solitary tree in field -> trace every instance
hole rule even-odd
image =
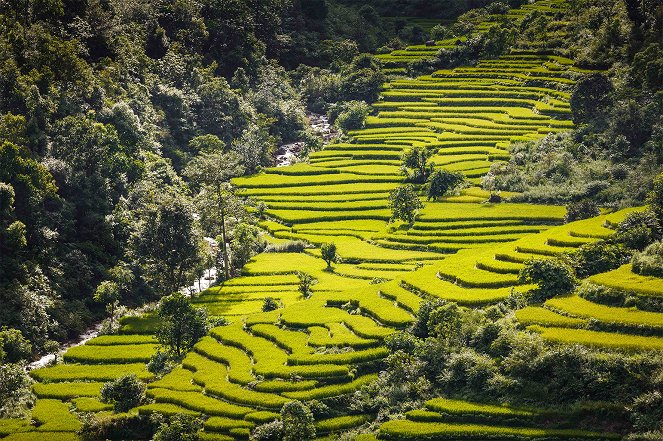
[[[146,386],[137,378],[135,374],[131,374],[120,377],[113,381],[105,383],[101,389],[100,393],[102,402],[113,404],[116,412],[127,412],[128,410],[141,404],[145,401],[145,396]]]
[[[403,154],[402,159],[402,164],[401,169],[402,173],[406,175],[408,180],[419,183],[424,183],[433,171],[433,165],[429,163],[429,158],[433,155],[433,150],[420,147],[415,147]]]
[[[183,173],[206,192],[202,193],[208,195],[208,204],[216,204],[217,215],[220,222],[220,231],[222,238],[221,250],[223,255],[225,278],[229,279],[229,261],[227,245],[226,217],[232,212],[235,206],[232,192],[227,182],[232,178],[244,174],[244,168],[238,155],[234,153],[224,153],[220,151],[204,151],[189,162]]]
[[[392,191],[389,197],[390,206],[392,210],[392,214],[391,221],[400,219],[409,223],[413,223],[419,209],[423,208],[423,204],[416,193],[415,188],[411,185],[404,185],[398,187]]]
[[[428,188],[427,195],[428,200],[435,200],[443,196],[457,188],[465,179],[463,174],[459,172],[454,172],[442,169],[434,172],[429,178],[427,188]]]
[[[315,279],[310,275],[306,273],[300,272],[296,272],[299,279],[299,284],[298,289],[304,298],[309,298],[312,294],[311,286],[315,283]]]
[[[332,267],[331,266],[332,263],[336,263],[338,259],[337,250],[337,246],[333,243],[326,243],[321,246],[321,254],[323,259],[327,264],[327,268],[329,271]]]
[[[196,342],[207,333],[208,329],[207,311],[203,308],[197,308],[192,305],[189,299],[182,294],[178,292],[162,299],[158,312],[161,323],[157,334],[157,338],[162,345],[166,347],[171,354],[177,357],[181,356],[185,352],[191,349]]]

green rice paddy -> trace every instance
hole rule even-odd
[[[63,363],[31,371],[37,403],[29,420],[0,420],[0,437],[8,440],[77,439],[78,412],[106,412],[110,407],[98,400],[101,383],[132,373],[148,383],[148,396],[154,401],[131,412],[206,415],[204,439],[244,440],[256,425],[276,419],[281,405],[291,400],[323,400],[351,394],[377,377],[380,361],[387,353],[383,338],[412,323],[424,297],[440,298],[473,307],[497,303],[515,291],[526,292],[535,286],[519,284],[517,274],[527,259],[552,257],[613,234],[613,228],[631,209],[563,225],[565,207],[523,204],[506,201],[498,204],[487,203],[488,193],[475,186],[437,202],[426,202],[414,225],[389,224],[388,194],[404,180],[399,171],[401,154],[415,146],[433,149],[435,167],[462,172],[475,184],[494,162],[508,158],[510,142],[543,138],[545,134],[571,128],[569,98],[572,86],[582,73],[566,57],[535,53],[515,53],[467,67],[439,71],[415,79],[391,78],[364,129],[352,132],[349,142],[334,144],[310,155],[309,161],[233,180],[241,194],[266,203],[266,218],[261,225],[270,241],[305,240],[315,245],[334,242],[343,261],[328,271],[317,247],[301,253],[261,253],[250,260],[239,277],[205,291],[193,301],[231,324],[213,328],[172,372],[157,380],[144,365],[157,348],[153,335],[158,323],[155,316],[125,318],[119,335],[98,337],[65,353]],[[515,319],[553,344],[579,344],[617,350],[663,350],[663,313],[604,305],[571,294],[517,311]],[[427,402],[424,409],[408,412],[406,419],[386,422],[373,434],[360,439],[409,440],[426,439],[612,439],[612,434],[566,429],[540,429],[531,421],[536,411],[441,398]],[[635,275],[627,265],[610,272],[590,277],[592,283],[634,295],[663,297],[663,280]],[[456,44],[455,39],[378,56],[395,73],[408,64]],[[319,433],[326,436],[366,424],[373,416],[351,414],[315,421]],[[564,0],[541,0],[508,12],[517,19],[534,10],[550,14],[564,5]],[[307,273],[316,280],[310,298],[303,298],[297,289],[297,272]],[[281,307],[275,311],[261,312],[264,297],[276,298]],[[520,424],[482,423],[486,415],[496,418],[516,418]],[[604,326],[599,330],[586,328],[590,322]],[[463,414],[463,423],[448,419]]]

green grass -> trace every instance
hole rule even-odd
[[[77,412],[93,412],[110,411],[113,409],[113,405],[108,403],[102,403],[99,399],[95,398],[87,397],[81,397],[79,398],[75,398],[71,400]]]
[[[126,363],[147,362],[156,351],[158,346],[154,344],[122,344],[118,345],[108,345],[102,346],[84,345],[72,347],[63,355],[63,359],[67,362],[98,363]]]
[[[659,297],[663,295],[663,279],[650,276],[643,276],[633,273],[630,266],[632,265],[628,264],[612,271],[591,276],[589,280],[596,284],[624,291]]]
[[[345,430],[359,426],[370,420],[372,416],[366,415],[350,415],[346,416],[342,416],[315,421],[316,432],[319,434],[323,434]]]
[[[98,381],[100,382],[113,380],[123,375],[131,374],[135,374],[141,379],[147,380],[154,376],[148,372],[144,363],[120,364],[113,364],[107,363],[96,365],[72,364],[62,364],[50,367],[41,368],[31,371],[30,375],[39,381],[46,382],[79,381]]]
[[[650,337],[609,332],[564,328],[552,327],[543,327],[536,325],[528,326],[529,330],[539,333],[545,339],[553,342],[567,344],[578,344],[595,347],[615,349],[621,349],[629,351],[634,351],[663,350],[663,338],[659,337]]]
[[[158,403],[173,404],[192,411],[204,413],[208,415],[240,418],[252,411],[249,407],[235,405],[227,402],[204,395],[198,392],[174,391],[167,389],[153,388],[148,390],[148,395]]]
[[[36,430],[40,432],[74,432],[80,429],[81,424],[77,417],[70,412],[70,406],[62,401],[50,399],[39,399],[32,410],[32,418],[38,425]]]
[[[63,400],[68,400],[77,397],[95,397],[99,395],[103,383],[99,382],[60,382],[58,383],[35,383],[32,387],[34,393],[40,398],[51,398]]]
[[[498,416],[512,416],[525,417],[534,416],[533,412],[529,410],[513,408],[508,406],[501,406],[469,402],[467,401],[443,398],[435,398],[425,402],[425,407],[431,410],[442,413],[456,415],[469,415],[476,414]]]
[[[560,311],[569,315],[598,320],[602,322],[614,324],[659,329],[663,329],[663,313],[641,311],[635,308],[612,307],[594,303],[576,295],[570,295],[566,296],[556,297],[546,301],[545,305],[551,309]]]
[[[550,429],[506,427],[472,424],[461,424],[434,422],[417,422],[405,420],[392,420],[381,425],[379,429],[380,439],[395,440],[420,440],[425,439],[436,440],[447,439],[451,440],[504,439],[543,439],[547,440],[564,439],[618,439],[619,435],[568,429]]]
[[[367,384],[377,379],[377,374],[368,374],[360,377],[348,383],[336,384],[329,385],[306,391],[285,392],[281,395],[291,399],[305,401],[316,400],[348,394],[360,389],[363,385]]]
[[[531,325],[539,325],[551,327],[567,327],[574,328],[584,326],[587,322],[586,320],[562,315],[548,309],[542,307],[529,306],[516,311],[515,314],[516,319],[522,324],[526,326]]]

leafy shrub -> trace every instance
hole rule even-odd
[[[265,297],[263,301],[262,312],[267,312],[275,310],[279,308],[279,304],[278,303],[274,298],[270,297]]]
[[[29,359],[32,352],[32,346],[28,340],[23,335],[20,330],[9,328],[3,328],[0,332],[0,363],[17,363]]]
[[[146,365],[148,371],[158,376],[164,375],[172,370],[174,366],[168,353],[161,351],[157,351],[150,359]]]
[[[345,131],[360,129],[364,127],[366,117],[368,116],[370,109],[369,105],[362,101],[350,101],[345,103],[337,105],[339,107],[338,114],[334,119],[334,123],[340,128]]]
[[[366,54],[362,54],[355,57],[343,73],[341,87],[341,100],[360,100],[368,102],[372,102],[376,101],[385,80],[385,77],[381,70],[380,64],[372,55]]]
[[[416,146],[402,154],[402,159],[401,172],[405,175],[407,180],[417,183],[421,183],[425,182],[434,170],[433,165],[429,161],[435,150]]]
[[[316,432],[313,415],[308,407],[299,401],[292,401],[283,405],[281,412],[281,419],[283,426],[283,441],[307,441],[315,438]]]
[[[652,191],[647,195],[647,201],[650,205],[652,210],[658,219],[659,223],[663,223],[663,172],[654,179]],[[659,72],[661,69],[659,66]],[[659,48],[659,53],[661,52]]]
[[[146,387],[134,374],[122,376],[113,381],[105,383],[101,389],[101,402],[113,404],[116,412],[126,412],[130,409],[144,403],[146,399],[145,395]]]
[[[474,391],[485,390],[489,388],[489,382],[497,373],[497,368],[495,363],[491,357],[466,348],[456,353],[450,355],[445,367],[438,380],[448,391],[472,393]]]
[[[448,344],[457,339],[460,332],[461,324],[461,311],[456,303],[447,303],[436,308],[430,312],[427,324],[428,332],[429,335],[435,337],[440,338]]]
[[[312,294],[311,287],[315,284],[316,280],[310,275],[306,273],[301,272],[297,272],[297,274],[299,281],[298,289],[304,298],[309,298]]]
[[[584,199],[576,202],[573,202],[567,206],[567,212],[564,219],[566,223],[578,220],[585,219],[597,216],[600,214],[599,208],[595,202],[589,199]]]
[[[88,414],[83,417],[83,424],[79,434],[83,441],[98,441],[128,439],[151,439],[159,423],[158,418],[137,414],[128,414],[110,415],[102,413],[100,414]]]
[[[647,276],[663,277],[663,242],[659,241],[648,246],[644,251],[635,253],[632,258],[632,269],[634,273]]]
[[[251,439],[255,441],[280,441],[283,436],[283,423],[279,420],[276,420],[257,426],[253,431],[251,435]]]
[[[659,391],[654,391],[639,396],[634,400],[632,405],[628,408],[633,426],[636,430],[644,432],[648,431],[663,430],[663,394]]]
[[[400,331],[391,334],[384,340],[385,344],[389,349],[392,353],[398,351],[403,351],[407,353],[413,353],[418,345],[420,340],[411,333],[409,332]]]
[[[551,297],[571,292],[575,288],[577,281],[573,269],[560,259],[534,259],[526,262],[519,274],[519,280],[524,283],[532,283],[539,286],[533,300],[538,301],[542,301]]]
[[[198,419],[187,415],[180,414],[172,416],[167,422],[162,423],[152,439],[155,441],[197,441],[201,439],[198,432],[202,426],[201,421]]]
[[[583,245],[576,250],[566,254],[566,260],[573,269],[579,278],[585,278],[595,274],[609,271],[618,267],[627,262],[629,254],[628,250],[621,244],[614,244],[604,241],[598,241],[590,244]]]
[[[417,315],[417,319],[412,327],[412,333],[416,336],[421,338],[425,338],[429,336],[429,330],[428,323],[429,317],[432,311],[447,303],[443,300],[439,299],[435,299],[433,300],[427,300],[422,303],[420,307]]]
[[[642,250],[656,240],[660,240],[662,236],[661,231],[661,226],[655,214],[651,211],[640,211],[628,214],[624,220],[618,224],[615,239],[631,249]]]
[[[34,401],[34,396],[31,390],[32,381],[20,364],[8,364],[0,364],[0,418],[6,418],[17,417],[21,416]]]
[[[460,185],[462,184],[465,178],[461,172],[454,172],[443,169],[434,172],[429,178],[427,188],[428,188],[427,195],[428,200],[435,200],[443,196],[452,191]]]

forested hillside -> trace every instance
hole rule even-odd
[[[0,3],[0,419],[0,438],[10,440],[55,439],[257,440],[594,439],[658,440],[663,438],[663,9],[657,0],[419,1],[286,0],[226,1],[25,0]],[[29,364],[46,354],[55,354],[49,365]],[[69,347],[86,330],[95,338]],[[321,132],[319,121],[330,122],[336,130]],[[202,278],[214,286],[197,293]]]

